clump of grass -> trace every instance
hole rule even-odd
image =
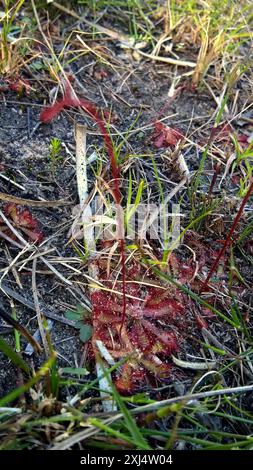
[[[12,39],[11,33],[16,31],[16,28],[15,21],[24,3],[24,0],[20,0],[16,1],[12,0],[4,0],[3,2],[4,10],[3,14],[0,18],[0,36],[1,40],[0,53],[0,73],[12,73],[16,72],[16,68],[18,64],[19,60],[18,54],[18,50],[15,45],[12,45],[13,37]]]
[[[233,57],[240,46],[252,39],[252,33],[250,27],[252,20],[252,15],[250,2],[246,0],[240,3],[239,9],[237,2],[228,0],[209,0],[203,3],[196,0],[185,0],[181,1],[175,0],[170,3],[169,13],[170,23],[170,30],[174,32],[177,41],[190,41],[198,47],[199,51],[197,65],[193,75],[193,83],[198,84],[206,74],[210,66],[217,62],[219,58],[223,58],[223,65],[229,64],[229,57]]]

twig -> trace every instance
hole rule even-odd
[[[94,236],[94,226],[90,223],[92,215],[91,208],[89,204],[88,192],[86,155],[86,127],[78,124],[76,126],[76,167],[78,191],[80,204],[82,211],[83,235],[86,246],[89,251],[96,252],[96,248]],[[110,396],[111,388],[110,383],[104,375],[103,372],[103,368],[105,368],[101,358],[101,364],[97,360],[96,365],[97,374],[99,378],[99,385],[101,397],[105,397],[105,390]],[[102,401],[104,412],[110,412],[115,411],[115,405],[109,396],[110,398]],[[98,270],[97,265],[92,261],[89,265],[89,275],[95,282],[98,278]],[[101,349],[102,347],[101,342],[95,344],[96,348]],[[91,292],[97,289],[95,288],[91,288]],[[82,207],[86,201],[85,208]],[[103,353],[102,357],[106,359]]]
[[[253,384],[248,386],[236,387],[197,393],[196,394],[180,396],[141,406],[129,410],[131,414],[140,414],[144,412],[156,410],[169,405],[176,403],[184,402],[185,405],[200,399],[205,398],[217,396],[228,395],[239,393],[245,393],[253,391]],[[100,432],[100,429],[96,428],[86,430],[82,431],[60,443],[53,446],[50,450],[65,450],[77,443],[83,441],[84,439],[94,435]],[[119,413],[104,420],[103,423],[109,425],[123,417],[123,413]]]
[[[72,282],[67,279],[45,258],[42,256],[41,255],[41,259],[58,278],[59,276],[59,279],[68,285],[72,286]]]
[[[28,243],[25,247],[24,245],[23,248],[21,250],[8,266],[4,269],[3,273],[0,279],[0,288],[1,290],[2,281],[12,267],[13,266],[15,265],[17,260],[30,248],[30,245]]]
[[[212,275],[215,271],[218,265],[221,258],[224,254],[227,248],[231,243],[234,232],[241,217],[243,213],[244,208],[248,201],[253,190],[253,182],[251,182],[251,183],[246,194],[243,199],[239,209],[233,223],[231,228],[227,236],[223,246],[213,264],[210,270],[208,275],[203,283],[201,290],[202,293],[207,286]]]
[[[36,311],[34,303],[26,299],[18,293],[2,283],[1,286],[2,291],[7,295],[13,298],[28,308],[34,311]],[[64,324],[74,327],[76,326],[76,323],[73,321],[60,316],[55,313],[51,312],[50,312],[46,310],[40,306],[40,308],[44,316]]]
[[[215,397],[216,396],[229,395],[239,393],[245,393],[253,391],[253,384],[246,386],[228,388],[224,388],[219,390],[213,390],[205,392],[199,392],[199,393],[180,396],[164,400],[158,402],[137,407],[130,412],[136,414],[162,408],[163,407],[175,403],[185,402],[186,404],[190,404],[190,403],[203,398]]]
[[[30,246],[28,242],[26,242],[22,236],[20,234],[13,226],[8,219],[0,209],[0,215],[2,219],[5,223],[10,229],[13,233],[20,241],[25,248]]]
[[[94,22],[89,22],[86,18],[75,13],[74,11],[67,8],[57,2],[52,2],[55,7],[64,12],[74,17],[80,21],[85,23],[89,26],[106,35],[120,42],[130,49],[135,50],[140,54],[145,57],[149,59],[183,67],[189,67],[196,68],[196,63],[194,62],[177,59],[175,59],[168,57],[163,57],[150,54],[144,52],[139,49],[135,48],[127,36],[125,36],[116,31],[103,27]]]
[[[185,361],[178,358],[173,355],[171,355],[173,363],[179,367],[194,370],[208,370],[213,369],[217,367],[217,362],[215,361],[209,361],[193,362]]]
[[[189,67],[194,68],[196,67],[196,63],[194,62],[184,60],[176,59],[169,57],[158,56],[150,54],[144,52],[139,49],[135,49],[133,46],[132,49],[137,50],[138,53],[143,56],[147,58],[152,60],[166,63],[183,67]]]
[[[45,332],[43,324],[43,319],[39,304],[37,288],[36,283],[36,270],[37,260],[35,257],[33,261],[32,272],[32,287],[34,302],[35,310],[36,310],[39,329],[42,341],[46,355],[48,358],[50,356],[50,352]]]
[[[92,214],[91,208],[89,203],[88,190],[87,173],[86,150],[86,127],[79,124],[77,124],[75,128],[76,146],[76,167],[77,183],[80,205],[82,213],[83,234],[86,245],[88,251],[96,251],[94,236],[94,229],[91,224]]]
[[[33,207],[56,207],[68,205],[72,204],[72,202],[63,199],[59,200],[47,201],[43,201],[27,199],[14,196],[4,193],[0,192],[0,200],[5,202],[12,203]]]
[[[35,350],[39,353],[42,351],[40,346],[37,342],[25,327],[15,320],[6,312],[5,311],[0,302],[0,316],[9,324],[13,326],[16,330],[20,332],[20,334],[26,338],[32,345]]]
[[[12,266],[11,271],[12,269],[12,273],[16,281],[16,282],[20,289],[24,289],[23,288],[20,278],[16,269],[15,265],[12,264],[13,261],[10,253],[8,247],[6,247],[5,252],[8,263]]]

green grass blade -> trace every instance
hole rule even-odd
[[[0,336],[0,350],[10,359],[13,364],[23,370],[26,374],[30,375],[30,369],[28,365],[27,364],[15,350],[2,338]]]
[[[46,362],[36,373],[32,379],[30,380],[25,384],[15,389],[8,394],[0,400],[0,407],[2,407],[13,401],[26,392],[36,383],[44,376],[49,372],[56,359],[56,353],[53,353],[49,359]]]
[[[128,429],[135,443],[137,449],[144,450],[150,450],[151,448],[144,437],[143,436],[134,419],[131,415],[120,395],[114,386],[107,371],[105,370],[105,374],[111,386],[112,392],[114,399],[123,415],[127,429]]]
[[[136,441],[130,438],[125,434],[121,433],[121,432],[114,429],[107,425],[106,425],[97,419],[93,418],[89,418],[88,423],[100,429],[106,433],[108,435],[110,435],[118,439],[120,439],[127,442],[128,443],[132,444],[135,448],[136,445]]]

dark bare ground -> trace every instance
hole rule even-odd
[[[31,98],[22,97],[22,105],[13,92],[2,96],[0,123],[0,138],[1,142],[0,155],[4,175],[10,178],[9,182],[1,178],[1,191],[24,198],[49,200],[70,199],[74,206],[77,202],[74,156],[74,142],[73,119],[77,118],[83,122],[88,120],[72,112],[64,113],[49,125],[40,124],[38,128],[40,108],[33,106],[36,99],[36,95]],[[99,88],[101,88],[107,104],[117,115],[117,128],[120,133],[126,131],[139,113],[138,127],[151,126],[157,114],[166,102],[171,81],[169,77],[170,66],[151,66],[147,63],[137,67],[137,71],[129,79],[125,88],[114,97],[112,91],[119,89],[122,81],[121,75],[111,75],[99,85],[86,74],[78,78],[85,88],[86,95],[102,107],[104,106]],[[188,131],[192,132],[208,121],[215,109],[215,105],[205,92],[186,92],[169,107],[166,113],[173,116],[168,122],[177,126],[185,133]],[[66,258],[76,256],[75,252],[66,244],[68,230],[71,224],[71,206],[53,209],[32,209],[33,213],[40,222],[43,230],[48,239],[47,248],[55,247],[55,254]],[[45,308],[60,314],[64,312],[67,304],[74,306],[77,302],[60,280],[41,263],[38,268],[47,272],[37,277],[39,296]],[[74,357],[80,358],[81,347],[76,330],[55,321],[52,332],[52,338],[61,357],[62,364],[74,364]],[[146,154],[154,151],[148,138],[150,131],[140,132],[131,137],[124,149],[124,158],[129,154]],[[49,148],[52,137],[58,138],[63,144],[63,163],[58,163],[54,174],[52,174],[52,163],[49,156]],[[1,394],[5,394],[15,382],[14,369],[3,367],[1,371]],[[17,304],[18,319],[32,331],[36,328],[36,317]],[[23,286],[22,295],[32,300],[31,285],[31,264],[28,264],[29,270],[20,272],[20,278]],[[194,170],[199,165],[199,158],[194,147],[186,152],[185,159],[190,170]],[[88,138],[88,155],[96,145],[101,145],[101,139],[95,135],[97,130],[88,123],[92,134]],[[153,175],[145,158],[136,160],[135,166],[137,175],[140,163],[145,165],[150,173],[147,177],[152,182]],[[8,265],[4,249],[4,243],[1,243],[1,266],[2,270]],[[15,282],[10,272],[4,281],[15,288]],[[170,169],[163,161],[164,175],[171,181]],[[8,299],[2,294],[2,300],[9,311]],[[61,268],[59,270],[67,277],[72,274]],[[166,182],[166,191],[170,191],[174,186]],[[17,252],[14,247],[10,249],[13,259]],[[92,175],[89,186],[92,188]],[[70,337],[68,341],[60,342]]]
[[[0,139],[1,143],[0,154],[4,174],[24,188],[23,190],[11,183],[1,179],[1,191],[10,194],[29,199],[44,200],[70,199],[75,206],[77,199],[74,159],[69,156],[63,147],[63,163],[58,164],[54,175],[52,175],[52,163],[50,163],[49,148],[51,139],[57,137],[74,155],[74,144],[73,112],[60,116],[52,124],[36,127],[39,121],[39,108],[32,106],[34,100],[22,97],[22,106],[14,93],[7,93],[2,101],[2,107],[0,119]],[[128,106],[120,101],[112,98],[111,90],[119,88],[122,80],[120,76],[111,76],[104,82],[99,84],[108,103],[118,116],[117,127],[121,133],[126,131],[140,112],[138,127],[149,125],[166,101],[170,80],[162,78],[148,62],[129,79],[127,88],[117,96],[124,99]],[[66,246],[68,230],[71,224],[71,205],[57,209],[32,209],[33,213],[40,222],[44,233],[49,239],[46,248],[55,247],[57,254],[63,257],[75,256],[75,252]],[[200,120],[207,120],[215,109],[208,96],[195,93],[181,98],[168,109],[168,114],[175,115],[171,120],[185,132],[191,119],[196,119],[191,129],[198,128]],[[74,306],[77,302],[62,283],[42,264],[38,268],[47,272],[37,277],[39,295],[44,307],[58,313],[64,313],[66,304]],[[76,330],[58,322],[54,322],[52,337],[61,358],[62,365],[74,365],[74,357],[80,358],[81,346]],[[154,150],[147,147],[143,133],[139,136],[133,135],[124,151],[125,157],[129,153],[144,154]],[[84,76],[79,78],[86,88],[86,96],[91,97],[99,106],[104,106],[97,84],[90,81],[90,77]],[[15,383],[14,368],[3,367],[1,371],[1,395],[6,393]],[[32,331],[37,328],[36,315],[17,305],[18,319]],[[31,285],[31,262],[28,272],[21,272],[20,277],[23,287],[21,294],[27,298],[32,300]],[[4,250],[4,243],[0,243],[1,268],[8,266]],[[89,135],[88,146],[102,145],[97,136]],[[15,281],[11,273],[5,279],[9,286],[15,288]],[[190,151],[189,163],[190,167],[194,166],[195,155]],[[8,312],[10,308],[8,300],[2,293],[1,297]],[[12,258],[19,251],[11,248]],[[151,170],[149,177],[152,183],[153,174]],[[88,121],[84,118],[77,116],[78,120]],[[96,134],[98,129],[89,127]],[[135,165],[138,174],[138,159]],[[168,185],[167,192],[174,187]],[[56,345],[69,337],[68,341]],[[162,72],[167,75],[166,66]],[[68,277],[63,269],[59,270]],[[149,166],[144,159],[143,164]],[[168,167],[168,179],[170,179]]]

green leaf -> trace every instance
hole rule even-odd
[[[66,318],[71,320],[76,321],[80,320],[82,318],[82,314],[81,316],[80,312],[75,311],[71,310],[67,310],[64,314]]]
[[[0,349],[12,362],[15,365],[21,369],[29,375],[30,373],[30,369],[26,362],[22,359],[12,347],[2,338],[0,338]]]
[[[89,418],[88,421],[88,423],[100,429],[106,433],[124,441],[128,442],[133,445],[135,446],[136,445],[136,441],[132,438],[131,438],[127,435],[117,430],[116,430],[109,426],[105,424],[99,420],[95,418]]]
[[[62,368],[61,371],[64,374],[83,375],[89,375],[89,371],[85,368],[80,368],[64,367],[66,368]]]
[[[77,303],[75,311],[70,309],[68,310],[64,313],[65,317],[71,320],[76,321],[81,320],[86,317],[89,313],[87,309],[85,309],[85,307],[80,304],[78,304]]]
[[[84,315],[86,315],[88,313],[86,308],[81,304],[77,304],[76,306],[76,310],[79,314]]]
[[[83,324],[80,328],[80,339],[82,342],[86,342],[91,338],[92,334],[92,327],[88,324]]]
[[[121,397],[124,402],[138,404],[147,404],[154,403],[157,401],[155,400],[150,399],[146,392],[142,392],[144,393],[138,393],[134,395],[125,397]]]

